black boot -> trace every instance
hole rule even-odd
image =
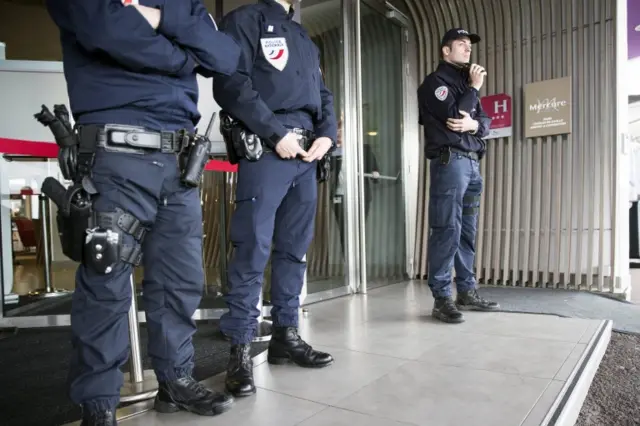
[[[432,312],[432,316],[437,319],[444,322],[451,323],[460,323],[465,322],[462,313],[458,310],[451,297],[443,297],[441,298],[436,298]]]
[[[473,310],[480,311],[495,311],[499,309],[499,304],[495,302],[489,301],[480,297],[476,289],[470,291],[464,292],[459,292],[456,300],[456,304],[459,309]]]
[[[330,365],[335,361],[330,354],[325,353],[313,350],[312,347],[301,339],[295,327],[274,327],[268,351],[268,362],[271,364],[284,364],[292,362],[302,367],[311,368],[322,368]]]
[[[191,377],[186,377],[170,382],[160,382],[158,393],[155,400],[154,408],[157,412],[164,413],[174,413],[182,410],[205,416],[213,416],[228,411],[233,405],[233,397],[228,395],[212,391],[208,389]]]
[[[231,345],[230,355],[225,383],[227,391],[237,397],[244,397],[252,395],[256,393],[253,377],[253,363],[250,352],[251,347],[248,343],[243,345]]]
[[[116,416],[114,410],[88,411],[83,410],[81,426],[117,426]]]

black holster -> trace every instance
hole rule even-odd
[[[181,181],[185,186],[192,187],[197,187],[200,183],[206,165],[210,157],[211,145],[211,141],[205,137],[198,135],[194,135],[183,132],[183,148],[179,156],[179,160],[181,175]]]
[[[225,143],[228,159],[231,164],[237,164],[242,157],[250,161],[258,161],[262,156],[264,152],[264,145],[260,137],[251,132],[240,122],[229,115],[229,114],[221,110],[220,115],[220,131]]]
[[[330,178],[331,166],[330,155],[326,154],[323,158],[317,161],[317,181],[321,183],[326,181]]]
[[[83,179],[83,182],[75,184],[66,189],[56,178],[48,177],[43,182],[41,192],[51,199],[58,208],[56,219],[63,253],[72,260],[76,262],[83,262],[84,245],[87,231],[93,227],[92,195],[98,193],[88,179]]]

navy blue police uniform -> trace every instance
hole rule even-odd
[[[480,298],[477,293],[474,269],[477,221],[483,184],[483,179],[480,172],[480,162],[486,151],[485,137],[489,134],[491,121],[482,108],[478,91],[469,84],[469,67],[450,63],[443,60],[434,72],[426,77],[418,90],[420,124],[424,126],[425,154],[430,161],[430,184],[428,213],[430,232],[428,243],[428,282],[435,300],[434,317],[447,322],[459,322],[463,320],[457,308],[466,307],[484,310],[496,308],[495,304]],[[447,119],[462,119],[461,110],[479,123],[476,131],[462,133],[451,130],[447,127]],[[480,41],[480,37],[457,28],[447,32],[440,46],[457,39],[468,36],[473,44]],[[451,284],[453,266],[456,272],[455,279],[458,297],[453,304]]]
[[[242,50],[238,71],[233,76],[214,79],[213,90],[215,100],[225,112],[261,141],[265,153],[256,161],[239,158],[235,203],[230,232],[234,253],[228,269],[228,293],[224,296],[230,310],[222,316],[220,324],[222,332],[231,338],[232,346],[226,384],[229,391],[238,397],[255,393],[248,347],[255,334],[259,313],[257,306],[262,288],[263,274],[273,246],[271,258],[271,314],[274,326],[268,358],[271,363],[291,361],[306,367],[321,367],[331,364],[333,360],[330,355],[313,351],[297,334],[299,299],[306,267],[305,256],[313,237],[317,198],[317,161],[307,162],[300,159],[284,160],[275,152],[277,143],[289,132],[298,133],[303,149],[307,149],[318,138],[327,136],[335,147],[337,129],[332,93],[325,87],[321,73],[319,51],[301,25],[293,21],[293,8],[288,11],[274,0],[262,0],[258,3],[240,7],[224,17],[219,28],[236,39]]]
[[[70,370],[70,398],[83,407],[83,425],[113,425],[123,380],[120,368],[128,359],[128,311],[131,305],[132,289],[130,279],[134,265],[143,264],[143,301],[149,338],[148,351],[160,388],[155,403],[156,411],[168,412],[186,410],[203,415],[213,415],[227,410],[233,402],[233,398],[206,390],[192,378],[194,352],[192,336],[197,328],[192,316],[201,299],[204,277],[202,259],[202,218],[197,182],[184,183],[182,159],[199,119],[197,72],[207,77],[214,74],[230,75],[236,71],[241,49],[234,40],[220,32],[200,0],[140,0],[138,4],[161,9],[161,21],[155,31],[139,11],[116,0],[47,0],[48,11],[59,28],[69,98],[79,143],[76,174],[65,178],[81,182],[92,197],[96,228],[108,235],[107,244],[86,244],[77,273],[71,316],[73,352]],[[115,252],[114,261],[108,265],[97,260],[106,258]],[[89,229],[87,241],[98,236]]]

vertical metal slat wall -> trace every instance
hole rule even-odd
[[[405,6],[414,24],[418,45],[419,75],[424,76],[438,66],[438,42],[446,29],[459,26],[478,32],[484,38],[473,54],[473,60],[486,66],[489,74],[481,95],[506,93],[513,98],[513,137],[489,140],[486,159],[482,163],[485,186],[479,220],[476,267],[478,279],[485,284],[576,289],[603,292],[622,292],[620,281],[612,278],[614,262],[613,229],[614,206],[616,201],[616,149],[618,140],[616,126],[616,9],[615,0],[542,0],[536,3],[524,0],[405,0]],[[523,125],[523,91],[526,83],[572,76],[573,134],[525,140]],[[428,186],[427,160],[420,163],[419,192],[415,246],[415,273],[421,277],[427,276]]]

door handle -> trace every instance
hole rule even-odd
[[[395,176],[379,175],[377,179],[384,180],[396,181],[399,179],[400,175],[400,173],[397,173],[399,174]],[[373,179],[376,179],[371,173],[364,173],[363,176],[366,177]]]

